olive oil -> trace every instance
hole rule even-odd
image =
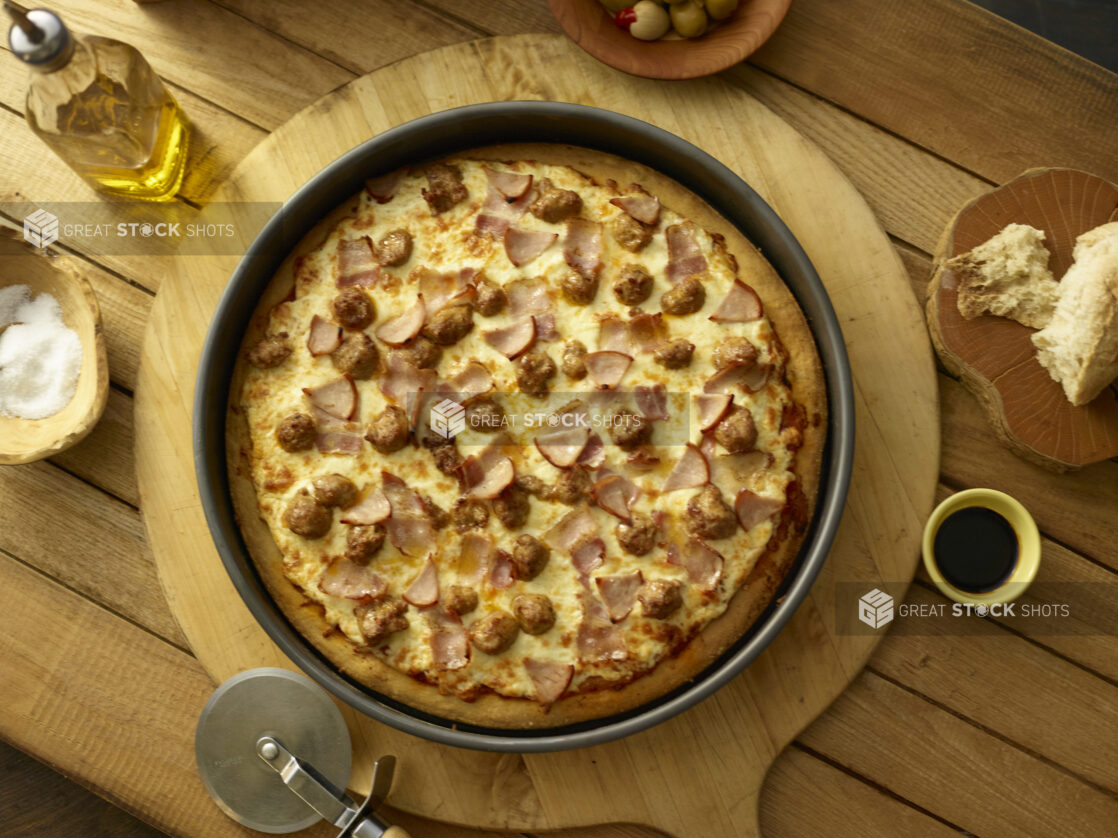
[[[34,70],[27,98],[26,116],[31,129],[74,170],[100,191],[147,200],[172,200],[183,181],[190,130],[181,109],[142,55],[129,45],[108,38],[72,35],[55,14],[41,9],[26,11],[9,9],[16,21],[9,36],[14,52]]]
[[[984,593],[998,588],[1010,578],[1017,564],[1019,552],[1019,541],[1013,526],[999,513],[986,507],[976,506],[959,509],[943,520],[935,534],[933,552],[936,565],[948,583],[957,589],[969,593]]]

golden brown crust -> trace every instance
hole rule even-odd
[[[228,449],[234,504],[245,539],[271,595],[295,628],[349,677],[377,692],[420,710],[452,721],[493,728],[524,729],[557,727],[628,711],[648,703],[695,678],[750,628],[772,599],[798,553],[814,508],[827,425],[826,393],[821,366],[810,329],[794,297],[758,250],[735,228],[698,197],[670,179],[641,165],[611,155],[580,148],[539,144],[498,146],[472,150],[459,156],[497,160],[530,160],[570,166],[600,182],[638,183],[661,198],[662,203],[712,233],[719,234],[764,303],[765,311],[786,350],[786,377],[803,415],[787,417],[790,423],[802,425],[802,444],[796,454],[794,471],[800,500],[787,503],[770,544],[725,612],[648,673],[623,686],[566,696],[547,708],[533,701],[485,693],[469,703],[454,695],[440,695],[435,687],[421,682],[358,650],[344,635],[328,626],[320,607],[310,602],[283,574],[282,557],[258,512],[247,452],[252,449],[246,422],[236,409],[230,410]],[[356,198],[333,213],[308,234],[282,266],[255,314],[244,345],[252,345],[263,333],[271,307],[286,297],[292,286],[295,258],[314,249],[339,220],[352,210]],[[244,373],[240,361],[230,392],[239,394]]]

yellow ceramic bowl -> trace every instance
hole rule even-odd
[[[1012,601],[1021,596],[1034,579],[1039,568],[1041,549],[1039,532],[1034,520],[1022,504],[1007,494],[992,489],[978,488],[961,491],[947,498],[934,509],[924,528],[922,544],[923,559],[926,570],[941,592],[956,602],[974,605],[988,605]],[[985,507],[1003,515],[1017,534],[1019,549],[1017,564],[1007,581],[994,590],[977,594],[957,589],[945,579],[936,564],[934,556],[934,539],[941,523],[950,515],[958,510],[972,507]]]

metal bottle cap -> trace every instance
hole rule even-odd
[[[73,53],[74,43],[72,36],[59,17],[54,13],[45,9],[26,10],[14,3],[5,2],[4,7],[14,21],[9,33],[9,45],[15,56],[38,72],[48,73],[59,69],[68,63]]]

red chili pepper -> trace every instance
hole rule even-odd
[[[621,10],[615,15],[614,20],[615,25],[621,29],[628,30],[632,24],[636,22],[637,16],[634,8],[630,7]]]

